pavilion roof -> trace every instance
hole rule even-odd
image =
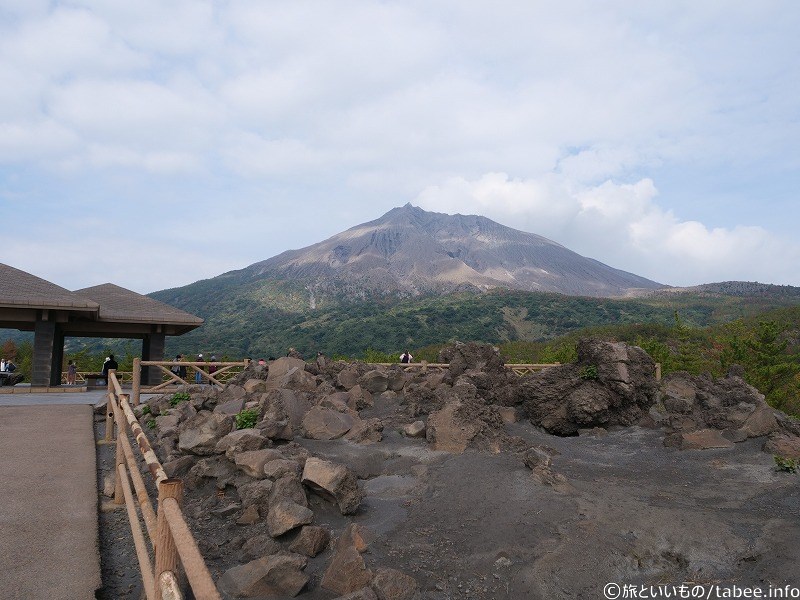
[[[115,322],[134,322],[166,324],[175,324],[199,326],[203,323],[203,319],[184,311],[143,295],[110,283],[100,285],[77,290],[73,293],[89,302],[96,302],[99,306],[99,320]]]
[[[79,295],[50,282],[0,262],[0,307],[47,309],[67,309],[90,312],[98,312],[99,306],[97,302],[87,297]]]

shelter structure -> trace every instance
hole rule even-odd
[[[203,319],[148,297],[110,283],[72,291],[0,262],[0,327],[34,332],[33,360],[31,384],[39,386],[60,385],[65,341],[66,337],[88,337],[142,339],[142,360],[163,360],[166,336],[182,335],[202,325]],[[155,384],[157,373],[148,369],[142,373],[142,383]]]

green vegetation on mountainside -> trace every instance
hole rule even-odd
[[[296,282],[265,280],[243,283],[231,279],[219,286],[213,280],[201,281],[181,289],[158,292],[153,297],[203,317],[207,321],[201,328],[182,337],[168,339],[168,353],[215,352],[219,355],[263,357],[284,355],[290,346],[308,355],[321,351],[329,355],[361,356],[366,348],[389,353],[457,340],[472,340],[499,343],[515,341],[546,341],[585,327],[643,324],[671,326],[677,309],[686,327],[701,327],[722,323],[777,307],[799,303],[799,298],[773,297],[745,298],[711,294],[675,293],[635,299],[604,299],[502,290],[400,299],[375,294],[355,300],[339,295],[317,293],[313,297],[308,288]]]

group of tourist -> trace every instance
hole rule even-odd
[[[218,367],[214,364],[217,360],[216,356],[212,354],[209,361],[205,359],[203,354],[199,352],[195,362],[211,362],[207,368],[207,372],[212,375],[216,372]],[[187,367],[183,365],[173,365],[170,370],[175,375],[184,381],[187,376]],[[204,384],[202,372],[206,372],[206,368],[202,367],[195,367],[195,384]],[[175,356],[175,362],[184,362],[184,356],[180,353]]]
[[[11,359],[6,360],[4,357],[0,361],[0,372],[14,372],[17,368]]]

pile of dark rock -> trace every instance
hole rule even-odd
[[[549,470],[548,452],[525,446],[520,439],[508,434],[506,425],[522,417],[553,435],[568,436],[636,425],[664,429],[666,445],[682,449],[722,447],[753,437],[766,437],[765,451],[800,459],[800,429],[796,421],[768,407],[763,397],[734,371],[722,379],[678,373],[657,381],[655,363],[641,348],[598,340],[582,340],[578,346],[578,361],[519,377],[505,367],[497,349],[486,344],[457,343],[442,350],[440,361],[450,364],[445,371],[399,365],[388,367],[339,361],[308,363],[293,357],[280,358],[266,366],[252,365],[222,390],[198,386],[188,388],[190,399],[174,406],[170,394],[153,398],[137,409],[168,475],[182,478],[199,499],[187,509],[198,517],[208,514],[235,522],[243,533],[227,545],[238,550],[239,564],[228,569],[219,579],[220,588],[232,597],[295,596],[308,587],[307,562],[329,548],[330,558],[318,585],[346,598],[414,598],[416,585],[412,577],[382,564],[368,566],[363,557],[372,534],[347,518],[358,513],[364,496],[357,475],[346,466],[316,456],[300,443],[303,439],[362,445],[380,444],[385,430],[399,431],[410,438],[425,438],[430,448],[459,454],[469,448],[518,452],[536,475],[551,485],[565,484]],[[334,508],[343,519],[337,535],[315,523],[315,511]],[[245,410],[255,417],[255,426],[237,429],[237,419]],[[220,548],[206,541],[200,546],[212,554]]]

